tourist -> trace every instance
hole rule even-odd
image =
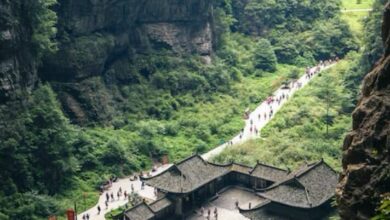
[[[120,200],[120,197],[121,195],[119,190],[117,193],[118,200]]]
[[[251,202],[249,202],[249,209],[251,209]]]
[[[251,118],[250,123],[252,126],[253,124],[253,120]]]
[[[107,210],[108,208],[108,201],[105,201],[105,204]]]
[[[124,194],[124,198],[126,201],[127,197],[127,191],[125,189]]]
[[[258,116],[258,120],[261,120],[261,114],[259,112]]]
[[[86,219],[89,220],[90,217],[88,213],[86,215]]]
[[[111,200],[114,201],[114,196],[112,191],[111,193],[110,197],[111,195]]]
[[[158,192],[157,188],[156,187],[154,190],[154,194],[157,198]]]
[[[209,208],[208,210],[208,218],[209,218],[211,214],[211,210]]]
[[[120,186],[119,191],[121,194],[122,192],[122,188]]]
[[[145,182],[142,182],[141,185],[141,190],[143,190],[145,185]]]
[[[107,191],[106,196],[106,201],[110,200],[109,199],[109,195]]]
[[[86,220],[86,216],[85,213],[82,217],[83,220]]]
[[[98,214],[99,215],[100,215],[101,209],[99,205],[97,206]]]
[[[131,184],[131,191],[133,194],[134,190],[134,186],[135,185]]]
[[[204,216],[204,210],[205,212],[203,205],[201,208],[201,216]]]

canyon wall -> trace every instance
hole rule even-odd
[[[343,172],[336,192],[339,206],[339,212],[342,219],[368,219],[375,214],[375,210],[383,198],[384,194],[390,192],[390,4],[386,5],[382,27],[382,36],[385,49],[385,53],[378,62],[375,67],[364,79],[362,90],[362,96],[353,114],[353,129],[345,139],[343,149]]]
[[[59,0],[54,7],[58,17],[57,34],[58,51],[54,54],[44,56],[41,64],[37,70],[37,61],[30,46],[32,33],[31,25],[25,23],[32,19],[25,14],[24,4],[17,1],[1,0],[0,13],[0,104],[19,97],[26,97],[21,93],[30,92],[39,81],[50,83],[56,92],[65,112],[73,122],[81,124],[95,121],[102,122],[109,121],[115,109],[115,102],[113,95],[120,85],[128,85],[136,82],[137,66],[137,56],[147,55],[157,52],[168,51],[176,56],[192,54],[197,54],[208,60],[212,52],[213,32],[213,12],[211,0]]]

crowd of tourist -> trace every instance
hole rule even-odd
[[[303,81],[299,80],[293,80],[286,84],[278,94],[270,96],[262,103],[267,106],[266,110],[258,113],[255,116],[252,112],[251,114],[248,109],[245,112],[244,116],[249,124],[248,130],[242,129],[239,135],[240,141],[244,136],[244,132],[249,132],[250,135],[254,135],[259,136],[260,134],[260,124],[271,119],[274,114],[274,108],[280,105],[284,100],[288,100],[293,91],[293,90],[301,88],[303,85]],[[330,59],[325,61],[321,61],[315,66],[306,68],[305,75],[305,79],[310,80],[314,75],[318,73],[324,68],[340,60],[336,57],[335,59]],[[229,141],[226,145],[234,145],[233,141]]]

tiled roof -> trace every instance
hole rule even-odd
[[[237,163],[232,163],[230,166],[230,170],[233,171],[245,174],[248,174],[249,175],[251,170],[253,169],[252,167]]]
[[[158,212],[163,209],[168,207],[172,205],[172,202],[168,199],[165,197],[164,198],[157,200],[150,204],[149,205],[149,206],[155,213]]]
[[[129,210],[125,212],[126,217],[130,220],[148,220],[153,218],[154,216],[154,215],[153,211],[149,208],[147,204],[143,203],[140,203]]]
[[[258,206],[254,207],[253,209],[247,210],[240,210],[240,213],[246,217],[251,220],[290,220],[289,218],[282,216],[278,215],[277,213],[271,212],[267,209],[267,207],[271,202],[270,200],[266,200],[268,201],[264,202]]]
[[[309,208],[318,206],[329,200],[334,194],[334,190],[338,181],[338,174],[324,162],[321,161],[317,163],[309,164],[303,166],[295,172],[291,173],[284,181],[274,184],[263,193],[259,193],[259,195],[276,202],[296,207]]]
[[[281,181],[287,177],[288,173],[288,171],[264,164],[258,162],[254,169],[251,171],[251,175],[257,177],[275,182],[277,182]]]
[[[156,176],[149,178],[142,178],[147,184],[168,192],[179,193],[186,193],[190,192],[215,179],[229,172],[228,166],[221,166],[209,163],[205,161],[198,155],[194,155],[174,165],[167,170]]]

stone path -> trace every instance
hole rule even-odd
[[[98,202],[95,206],[88,210],[82,213],[77,216],[77,220],[83,220],[82,215],[89,214],[91,220],[105,220],[104,215],[109,212],[120,207],[125,205],[127,202],[123,196],[118,200],[117,196],[116,196],[119,189],[121,186],[123,193],[126,189],[127,192],[131,192],[131,186],[133,183],[134,191],[137,192],[140,196],[150,200],[155,200],[156,198],[154,194],[154,188],[145,185],[144,189],[141,191],[141,182],[139,179],[134,181],[130,181],[130,178],[125,178],[121,179],[118,179],[118,181],[113,183],[111,188],[103,193],[99,198]],[[105,206],[106,197],[106,193],[111,194],[111,191],[114,195],[114,201],[110,201],[107,210]],[[164,165],[160,167],[154,172],[151,172],[152,176],[162,172],[167,169],[171,166],[169,163],[168,165]],[[97,208],[98,204],[101,208],[101,212],[99,215]]]
[[[251,208],[259,204],[264,201],[264,200],[259,197],[254,193],[240,188],[233,187],[221,193],[217,199],[201,206],[205,209],[205,213],[201,214],[201,209],[196,210],[195,213],[188,217],[187,220],[207,220],[207,213],[210,208],[212,214],[210,220],[217,220],[213,214],[214,209],[217,208],[218,212],[218,219],[223,220],[250,220],[241,214],[240,214],[234,202],[239,201],[239,207],[245,209],[249,208],[249,203],[251,203]]]
[[[225,143],[202,155],[204,159],[208,160],[215,156],[219,154],[224,150],[233,144],[233,145],[245,142],[245,141],[259,137],[261,133],[261,129],[271,120],[277,111],[281,108],[294,93],[305,86],[309,82],[318,74],[314,74],[314,76],[308,79],[305,74],[296,82],[302,84],[299,88],[295,85],[289,89],[283,89],[282,87],[273,93],[274,98],[280,97],[283,95],[288,98],[282,99],[280,103],[274,101],[271,105],[267,104],[267,101],[263,101],[255,110],[251,112],[249,118],[245,122],[245,126],[242,132],[236,135],[232,140]],[[321,67],[321,72],[331,67],[335,64],[331,65]],[[273,116],[269,117],[271,109],[273,110]],[[258,131],[258,134],[254,131],[255,127]],[[263,115],[266,114],[266,117]]]
[[[77,216],[77,220],[83,220],[82,215],[89,214],[91,220],[105,220],[104,215],[112,210],[113,210],[125,205],[128,202],[122,197],[119,201],[116,195],[120,187],[124,191],[131,192],[131,184],[133,184],[135,190],[140,196],[154,201],[156,198],[154,194],[154,188],[147,186],[141,191],[141,181],[139,180],[132,181],[128,178],[123,178],[112,184],[112,187],[101,195],[97,204],[93,207]],[[253,111],[245,122],[245,126],[242,133],[235,136],[231,141],[233,144],[237,144],[258,137],[263,127],[270,121],[269,112],[272,107],[274,115],[289,98],[284,98],[278,105],[276,101],[273,104],[269,105],[264,101]],[[299,88],[295,86],[291,90],[279,88],[274,94],[275,98],[284,94],[290,97],[298,90],[303,87],[313,78],[318,74],[316,74],[309,79],[304,75],[297,81],[303,85]],[[202,155],[203,158],[207,160],[218,154],[231,145],[228,142]],[[220,219],[224,219],[228,220],[233,219],[237,220],[244,218],[238,212],[236,213],[226,209],[225,212],[221,212]],[[107,191],[109,194],[113,193],[115,197],[115,201],[110,201],[107,210],[105,204],[106,197],[105,195]],[[151,172],[152,176],[162,172],[170,167],[171,163],[157,168],[156,172]],[[259,133],[257,136],[254,130],[250,131],[250,126],[255,126]],[[334,64],[321,68],[322,71],[333,66]],[[98,204],[101,209],[101,213],[99,215],[97,208]],[[264,113],[267,113],[267,119],[264,118]],[[259,113],[261,115],[260,120],[258,117]],[[252,119],[253,125],[250,124]]]

